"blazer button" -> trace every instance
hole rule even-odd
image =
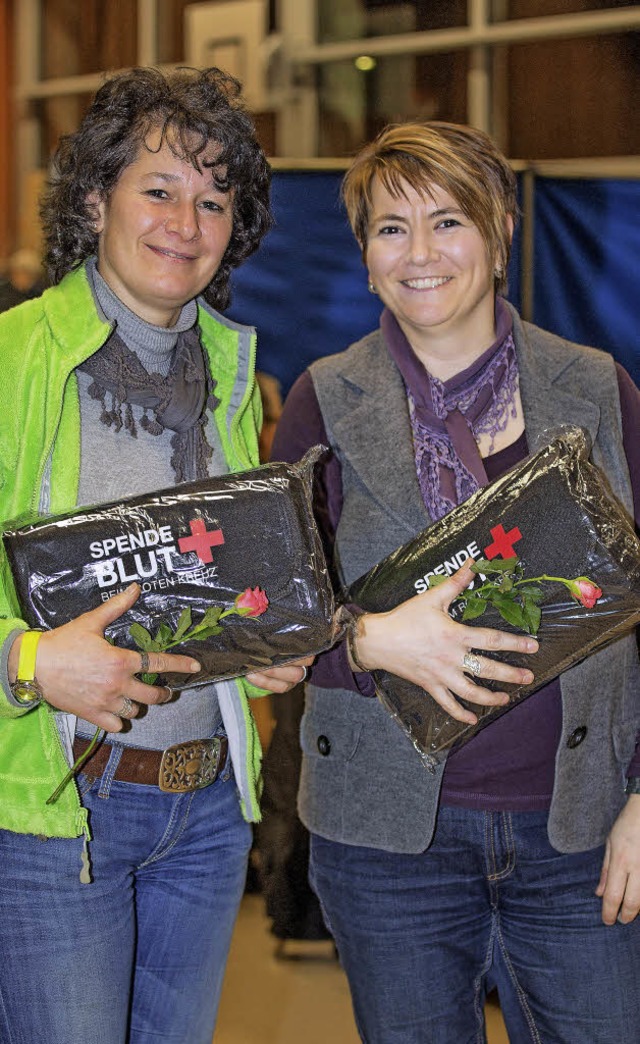
[[[317,742],[317,746],[319,753],[323,756],[329,755],[331,748],[331,743],[328,737],[324,735],[319,735]]]
[[[588,730],[586,726],[582,726],[575,729],[569,737],[567,741],[567,747],[572,749],[580,745],[585,738]]]

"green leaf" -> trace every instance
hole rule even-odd
[[[469,598],[466,603],[462,617],[463,621],[476,618],[480,616],[484,613],[487,606],[487,600],[478,597],[473,599]]]
[[[524,588],[520,588],[517,592],[519,599],[524,603],[536,605],[540,602],[543,593],[540,588],[531,590]]]
[[[429,589],[436,587],[446,582],[449,578],[446,576],[439,574],[434,574],[429,577],[428,581]]]
[[[494,599],[494,603],[500,615],[506,622],[523,630],[528,632],[528,622],[523,607],[517,603],[507,598],[501,599]]]
[[[218,607],[212,607],[206,611],[201,621],[193,626],[192,629],[183,636],[183,640],[202,640],[203,632],[207,632],[206,636],[209,636],[211,627],[218,628],[222,609]],[[220,633],[216,630],[210,633]]]
[[[155,639],[159,649],[163,649],[173,636],[171,629],[167,623],[163,621],[160,625],[156,634]]]
[[[144,651],[156,651],[157,648],[148,630],[138,623],[134,622],[129,629],[130,635],[138,647]]]
[[[518,561],[517,557],[513,557],[508,559],[495,559],[491,561],[484,559],[479,559],[474,562],[471,568],[474,573],[480,573],[487,575],[513,572]]]
[[[523,612],[528,625],[529,633],[536,635],[540,626],[541,618],[541,608],[532,600],[527,599],[524,603],[523,608]]]
[[[213,624],[210,626],[206,627],[202,625],[186,636],[185,640],[189,640],[202,641],[209,637],[214,636],[222,632],[223,629],[221,625]]]
[[[191,626],[192,622],[191,608],[187,607],[181,613],[175,630],[172,637],[175,642],[179,641],[181,638]]]
[[[519,593],[524,598],[532,598],[537,602],[543,597],[543,591],[541,587],[526,582],[519,587]]]

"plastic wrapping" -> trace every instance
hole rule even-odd
[[[33,627],[48,629],[64,624],[123,590],[135,579],[141,586],[141,594],[134,606],[107,629],[106,636],[120,647],[139,648],[128,631],[135,622],[155,636],[162,624],[175,632],[183,610],[189,609],[195,625],[210,607],[232,608],[237,597],[250,588],[261,588],[269,602],[265,612],[255,617],[231,615],[221,621],[220,633],[202,641],[182,642],[170,651],[193,655],[203,667],[197,675],[168,674],[162,679],[174,689],[232,677],[326,650],[335,639],[333,592],[312,510],[313,469],[324,447],[313,447],[298,464],[271,463],[249,471],[186,484],[174,488],[12,526],[2,536],[25,620]]]
[[[513,653],[481,653],[535,671],[535,682],[528,686],[509,686],[479,678],[477,683],[489,689],[510,691],[510,703],[504,707],[485,707],[459,699],[476,713],[479,721],[473,726],[453,719],[420,687],[384,671],[372,671],[379,699],[409,736],[428,767],[434,768],[452,747],[458,747],[500,715],[569,668],[632,629],[640,620],[640,544],[628,515],[611,494],[605,477],[588,459],[590,440],[582,428],[565,428],[543,448],[386,558],[351,586],[345,598],[369,611],[386,611],[428,588],[430,574],[451,575],[468,557],[489,559],[517,556],[529,578],[547,575],[569,578],[589,577],[603,592],[592,609],[577,603],[562,584],[544,582],[538,638],[541,647],[534,657]],[[490,605],[482,616],[467,624],[524,633],[506,623]],[[453,619],[460,619],[465,605],[463,596],[449,608]]]

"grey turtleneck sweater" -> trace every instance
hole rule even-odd
[[[91,398],[87,392],[93,378],[77,370],[80,404],[81,434],[80,476],[78,502],[86,505],[109,501],[174,486],[175,478],[170,464],[172,431],[166,430],[157,436],[150,435],[139,423],[143,413],[143,408],[132,406],[138,435],[134,439],[123,427],[118,433],[100,422],[101,403]],[[161,750],[175,743],[213,735],[221,721],[215,686],[206,687],[184,690],[170,703],[143,709],[138,717],[126,723],[124,731],[117,735],[118,743]],[[194,326],[197,315],[195,300],[183,308],[176,325],[169,329],[146,323],[123,305],[100,276],[93,261],[88,267],[88,274],[98,308],[111,323],[115,322],[119,335],[148,371],[167,376],[179,333]],[[213,476],[226,473],[226,467],[215,424],[211,418],[206,428],[206,437],[213,450],[208,472]],[[96,729],[91,723],[78,720],[77,733],[90,737]]]

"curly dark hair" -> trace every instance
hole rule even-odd
[[[218,270],[203,295],[216,309],[224,309],[230,301],[229,274],[259,247],[260,241],[272,224],[270,205],[270,167],[256,138],[254,125],[240,97],[241,87],[237,80],[215,67],[205,70],[182,68],[166,73],[151,67],[133,69],[109,78],[99,90],[76,132],[61,139],[54,157],[40,208],[45,238],[45,259],[50,279],[54,283],[98,250],[98,236],[93,226],[96,217],[95,206],[88,201],[91,193],[107,201],[124,169],[135,161],[151,130],[161,129],[161,143],[167,143],[175,154],[197,167],[211,166],[215,186],[221,190],[235,189],[232,236]],[[200,159],[212,142],[219,146],[214,165]]]

